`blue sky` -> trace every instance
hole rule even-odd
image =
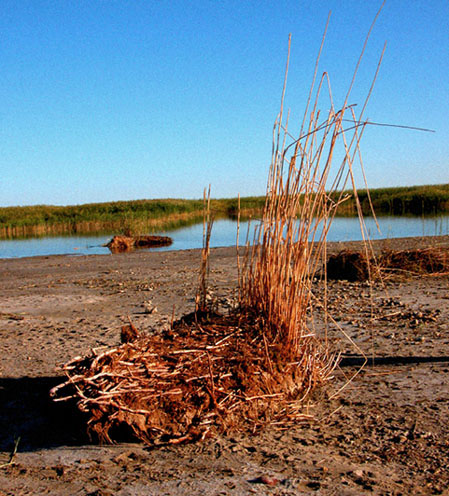
[[[342,103],[367,31],[381,2],[360,0],[209,1],[149,0],[1,0],[0,13],[0,205],[65,204],[168,197],[198,198],[210,182],[214,198],[264,194],[271,153],[272,126],[279,109],[289,33],[293,34],[286,106],[291,109],[290,132],[298,133],[316,57],[328,13],[333,11],[319,70],[329,72],[336,106]],[[445,183],[449,182],[449,2],[445,0],[387,0],[373,32],[350,103],[363,103],[385,41],[388,46],[366,115],[370,120],[436,129],[434,134],[398,129],[369,127],[361,143],[369,187]]]

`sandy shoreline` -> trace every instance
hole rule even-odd
[[[117,255],[55,256],[0,260],[0,395],[1,401],[0,464],[7,462],[16,436],[22,436],[14,464],[0,468],[0,494],[100,494],[312,494],[442,494],[449,483],[449,395],[448,376],[449,336],[449,276],[392,278],[383,289],[380,284],[337,282],[330,285],[332,315],[365,352],[385,357],[440,357],[442,361],[367,367],[340,396],[326,401],[330,391],[323,391],[323,398],[312,411],[318,420],[283,432],[270,427],[257,436],[236,434],[195,445],[151,449],[139,444],[120,444],[108,448],[89,443],[83,432],[83,421],[72,407],[53,405],[47,398],[48,389],[62,380],[59,365],[96,347],[117,345],[121,325],[129,319],[142,331],[151,332],[192,310],[197,286],[200,250],[137,253]],[[236,247],[212,249],[210,287],[224,310],[231,304],[237,281]],[[373,244],[377,250],[414,248],[438,244],[449,245],[449,236],[378,241]],[[329,243],[329,252],[361,246],[357,243]],[[279,480],[274,486],[252,482],[264,474]],[[334,381],[337,388],[349,369],[341,370]],[[341,348],[351,351],[347,343],[342,340]]]

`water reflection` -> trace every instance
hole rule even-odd
[[[104,246],[113,236],[103,235],[76,236],[33,238],[17,240],[0,240],[0,258],[26,257],[31,256],[66,255],[110,254],[108,248]],[[445,235],[449,235],[449,215],[434,217],[395,217],[387,216],[378,218],[381,231],[380,234],[373,219],[369,218],[365,219],[367,230],[371,239],[394,238],[399,237]],[[168,247],[151,249],[159,251],[196,249],[202,247],[203,229],[202,223],[182,228],[153,234],[173,237],[173,244]],[[349,241],[362,239],[358,218],[335,218],[328,234],[328,241]],[[232,246],[236,244],[237,225],[236,221],[223,219],[215,221],[210,241],[211,247]],[[248,226],[248,222],[242,222],[240,228],[240,244],[244,244]],[[252,221],[252,226],[256,225],[256,221]]]

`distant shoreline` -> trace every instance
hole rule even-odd
[[[128,232],[134,234],[148,234],[158,231],[175,229],[201,222],[203,213],[203,200],[161,199],[159,200],[141,200],[98,203],[70,206],[57,206],[45,205],[14,207],[0,207],[0,239],[10,239],[65,234],[123,234]],[[393,215],[397,216],[414,215],[437,215],[449,213],[449,184],[439,185],[373,189],[368,192],[362,189],[357,193],[363,215],[370,216],[373,208],[377,215]],[[226,199],[215,199],[211,201],[211,209],[216,218],[237,218],[239,211],[239,201],[236,197]],[[240,199],[240,214],[242,218],[254,217],[261,214],[265,203],[265,196],[245,197]],[[357,216],[357,208],[353,193],[348,191],[335,194],[346,198],[338,208],[337,216]],[[337,201],[337,197],[332,197],[329,201]]]

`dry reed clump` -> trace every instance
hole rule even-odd
[[[387,271],[406,271],[411,273],[424,274],[442,274],[449,273],[449,248],[441,247],[411,250],[393,251],[390,250],[382,252],[379,258],[378,263],[383,270]]]
[[[326,264],[326,239],[330,226],[339,206],[353,196],[356,203],[364,240],[366,231],[354,179],[354,165],[357,160],[363,170],[360,148],[360,141],[367,123],[362,119],[373,85],[358,116],[349,101],[356,74],[365,48],[366,41],[343,105],[337,110],[334,105],[328,74],[324,72],[315,89],[317,65],[302,122],[299,138],[287,143],[291,138],[288,128],[288,118],[283,122],[284,85],[281,108],[274,130],[272,161],[269,173],[265,206],[261,223],[255,231],[251,247],[248,242],[240,279],[239,304],[240,310],[250,309],[264,318],[264,334],[269,346],[281,343],[285,353],[293,359],[311,347],[326,356],[328,360],[336,360],[328,352],[307,323],[312,320],[315,306],[326,306],[314,299],[312,283],[316,275]],[[329,109],[323,113],[318,106],[327,90]],[[344,192],[348,182],[352,187],[352,196]],[[340,162],[334,164],[335,155]]]
[[[354,186],[353,169],[354,160],[360,157],[359,143],[365,124],[361,119],[366,103],[357,117],[348,100],[352,85],[341,108],[335,109],[326,72],[315,89],[316,68],[299,137],[288,144],[291,137],[283,120],[284,83],[281,111],[274,130],[273,153],[262,220],[251,240],[249,232],[243,261],[237,260],[239,275],[239,294],[237,308],[227,316],[215,315],[207,298],[209,242],[212,219],[209,213],[205,222],[199,291],[196,300],[196,311],[172,325],[169,331],[150,336],[129,335],[122,345],[103,353],[73,360],[64,367],[68,380],[51,392],[59,400],[76,398],[81,409],[90,415],[89,429],[105,441],[113,441],[112,428],[123,424],[129,426],[137,437],[147,442],[178,442],[200,438],[218,431],[246,428],[253,429],[268,423],[284,424],[303,417],[303,404],[313,390],[329,382],[338,361],[338,355],[330,353],[326,337],[319,337],[310,326],[317,301],[313,294],[312,281],[326,260],[326,236],[337,208],[346,198],[344,190],[348,181]],[[317,108],[324,86],[328,87],[329,107],[324,113]],[[340,164],[331,166],[338,147]],[[210,196],[205,196],[206,212],[210,204]],[[349,135],[343,124],[350,119]]]
[[[363,252],[344,250],[337,254],[329,257],[326,268],[327,275],[328,279],[355,281],[361,281],[383,277],[390,274],[444,274],[449,273],[449,249],[444,247],[432,247],[432,248],[409,250],[385,250],[377,257],[369,257]]]

